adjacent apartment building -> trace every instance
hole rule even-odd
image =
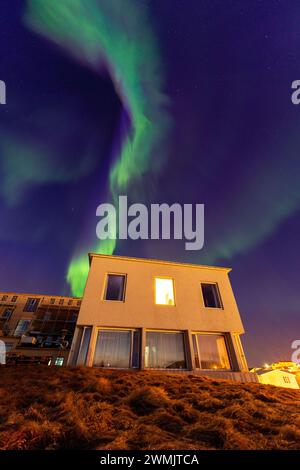
[[[257,381],[256,375],[249,372],[240,337],[244,332],[243,326],[229,279],[230,268],[193,265],[173,262],[94,254],[89,254],[90,268],[69,357],[69,364],[109,368],[159,370],[184,373],[190,371],[194,373],[245,381]]]
[[[81,299],[69,297],[36,295],[34,294],[24,294],[9,292],[0,293],[0,340],[5,343],[6,357],[6,363],[42,363],[60,365],[66,364],[72,340],[81,303]]]

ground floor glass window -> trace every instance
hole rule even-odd
[[[231,368],[227,347],[224,335],[214,334],[210,334],[194,333],[192,336],[193,341],[194,355],[196,368],[205,369],[225,369],[227,370]]]
[[[139,359],[140,339],[139,330],[114,330],[104,329],[98,331],[98,334],[95,351],[93,365],[97,367],[126,368],[139,367]]]
[[[145,361],[145,367],[149,368],[170,369],[184,369],[187,367],[186,362],[186,358],[184,342],[184,334],[181,332],[160,332],[148,331],[146,334]]]

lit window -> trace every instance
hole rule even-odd
[[[155,278],[155,300],[156,304],[161,305],[175,305],[174,298],[174,290],[173,281],[172,279],[160,278]]]
[[[195,363],[196,368],[205,369],[231,369],[230,362],[227,349],[224,335],[212,334],[206,334],[196,333],[192,335],[194,351]]]
[[[16,302],[18,298],[18,296],[12,296],[12,297],[11,301],[14,302]]]
[[[58,366],[62,366],[64,362],[64,358],[62,357],[56,357],[55,361],[55,365]]]
[[[105,296],[105,300],[122,301],[124,300],[125,294],[125,280],[126,276],[124,275],[109,274],[107,277],[107,282]]]
[[[28,299],[24,307],[23,311],[28,312],[35,312],[37,308],[39,303],[39,299],[37,298],[28,298]]]
[[[26,332],[29,327],[30,323],[30,320],[20,319],[14,333],[14,336],[21,336]]]
[[[99,330],[96,346],[93,365],[97,367],[126,368],[134,368],[139,367],[139,359],[140,339],[139,330]]]
[[[204,302],[205,307],[216,308],[222,308],[221,300],[217,284],[201,284],[202,291]]]
[[[171,369],[183,369],[187,368],[184,341],[184,336],[182,332],[158,332],[150,331],[146,333],[145,362],[145,367],[148,368]]]
[[[6,301],[8,299],[8,295],[3,295],[1,300],[4,301]]]

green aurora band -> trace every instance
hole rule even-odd
[[[167,101],[162,91],[163,83],[157,44],[141,2],[134,0],[28,0],[28,6],[25,16],[26,24],[33,30],[63,48],[77,60],[94,69],[96,73],[101,73],[101,63],[108,70],[117,92],[130,117],[131,127],[110,170],[109,179],[110,192],[109,199],[116,202],[119,194],[128,193],[133,183],[137,181],[150,169],[158,169],[161,163],[153,160],[153,156],[162,144],[170,121],[165,108]],[[116,247],[115,239],[94,242],[93,246],[87,246],[74,256],[68,267],[67,278],[73,295],[82,296],[89,268],[87,251],[112,255]]]

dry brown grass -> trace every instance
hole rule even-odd
[[[0,370],[1,375],[0,392],[0,449],[178,449],[300,449],[300,391],[283,389],[257,384],[241,384],[187,375],[175,375],[156,372],[129,372],[82,368],[28,367],[8,367],[2,366]]]

